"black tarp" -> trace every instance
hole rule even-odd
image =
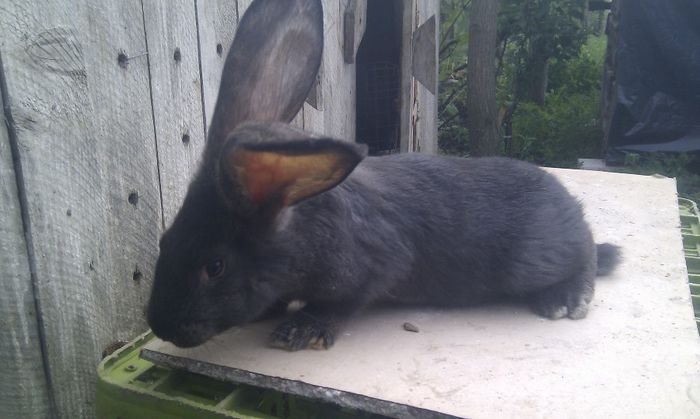
[[[613,72],[616,82],[616,101],[611,117],[607,139],[609,163],[615,163],[625,151],[638,152],[685,152],[700,151],[700,0],[619,0],[620,4],[617,13],[617,49],[613,52],[615,56]]]

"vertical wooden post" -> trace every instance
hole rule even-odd
[[[402,71],[401,80],[401,128],[400,151],[405,152],[422,152],[433,153],[437,151],[437,86],[433,89],[428,88],[413,76],[414,58],[414,32],[434,16],[435,24],[434,42],[436,46],[432,53],[437,67],[437,50],[439,19],[439,0],[433,0],[421,1],[409,0],[404,2],[401,67]],[[415,59],[422,60],[422,56]],[[431,90],[435,90],[434,94]]]
[[[243,10],[249,2],[230,0],[196,0],[197,24],[198,29],[202,94],[206,128],[209,127],[216,103],[223,66],[230,46],[234,37],[239,17],[243,15]]]
[[[315,93],[315,105],[305,103],[303,109],[303,125],[306,130],[331,136],[340,139],[351,141],[355,141],[355,64],[346,62],[345,56],[349,53],[344,51],[345,39],[344,16],[350,7],[354,8],[353,32],[355,41],[355,54],[364,33],[365,26],[366,0],[351,1],[347,0],[338,1],[324,0],[324,52],[319,77],[319,81]]]
[[[157,147],[160,186],[165,226],[169,225],[181,205],[191,178],[198,166],[202,150],[205,142],[204,119],[200,73],[199,51],[195,3],[190,0],[174,0],[170,1],[143,1],[144,20],[147,43],[155,135]],[[209,45],[211,53],[215,53],[215,45]]]
[[[410,152],[413,148],[413,133],[411,121],[412,120],[411,113],[413,98],[413,78],[411,73],[407,69],[411,68],[412,60],[412,35],[414,27],[415,0],[403,0],[402,35],[401,60],[400,119],[400,152]]]
[[[467,81],[467,102],[470,151],[473,156],[481,156],[498,155],[502,146],[498,123],[498,112],[496,100],[496,79],[494,62],[497,34],[497,18],[500,5],[500,0],[474,0],[471,6],[469,30]]]
[[[414,83],[414,104],[412,114],[411,124],[416,126],[413,130],[413,151],[417,151],[432,154],[437,152],[437,122],[438,88],[437,84],[439,60],[438,54],[439,30],[439,0],[426,0],[417,2],[415,21],[416,25],[412,39],[413,48],[412,65],[414,77],[419,83]]]
[[[162,221],[143,16],[141,1],[101,2],[98,7],[88,0],[67,1],[55,0],[39,3],[9,0],[0,9],[0,48],[6,120],[15,134],[16,150],[15,166],[22,169],[20,200],[27,240],[27,263],[32,276],[39,328],[45,340],[24,342],[33,365],[18,365],[14,375],[25,374],[35,385],[37,398],[48,391],[47,400],[55,400],[56,409],[49,414],[71,418],[92,417],[96,375],[95,368],[103,348],[113,341],[128,339],[146,328],[142,313],[149,287]],[[36,351],[40,346],[43,350],[48,382],[41,386],[41,368]],[[25,331],[22,338],[36,339],[36,333]],[[27,288],[14,287],[26,297]],[[9,300],[1,300],[5,311]]]
[[[48,379],[45,373],[38,320],[36,315],[34,294],[27,246],[24,233],[17,177],[14,166],[13,157],[16,153],[16,144],[11,144],[9,129],[13,126],[10,112],[4,116],[7,123],[0,126],[0,320],[0,378],[0,417],[6,418],[23,417],[48,417],[51,406],[49,396]],[[1,87],[0,105],[3,105],[4,87],[2,82]]]

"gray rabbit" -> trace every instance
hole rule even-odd
[[[465,306],[502,298],[518,298],[528,303],[537,314],[553,319],[585,317],[594,291],[594,277],[610,272],[617,262],[619,250],[610,244],[595,245],[580,205],[553,176],[528,163],[502,158],[456,158],[417,154],[365,157],[367,147],[327,138],[318,138],[288,125],[302,105],[317,75],[323,47],[322,7],[319,0],[255,0],[242,19],[225,64],[217,104],[210,127],[203,162],[171,227],[163,234],[147,316],[154,334],[181,347],[196,346],[230,327],[253,321],[270,312],[282,311],[291,300],[302,300],[306,306],[286,318],[272,334],[272,344],[292,350],[331,347],[340,324],[359,310],[375,302],[417,303],[444,306]]]

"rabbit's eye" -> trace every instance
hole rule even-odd
[[[205,270],[210,279],[218,276],[222,274],[224,270],[224,264],[223,260],[219,259],[215,259],[207,264]]]

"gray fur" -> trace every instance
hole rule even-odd
[[[320,2],[256,0],[247,12],[233,46],[224,71],[232,72],[242,67],[243,76],[224,77],[203,165],[190,187],[183,206],[163,238],[147,315],[155,334],[180,346],[195,346],[231,326],[245,324],[270,313],[284,312],[289,301],[304,300],[305,306],[288,317],[273,333],[271,344],[292,350],[330,347],[342,322],[368,304],[383,302],[464,306],[512,297],[530,304],[535,312],[548,318],[585,318],[594,290],[595,275],[609,273],[617,262],[619,251],[614,245],[595,245],[580,204],[553,176],[531,164],[504,158],[469,159],[410,154],[363,158],[367,149],[350,143],[317,138],[286,125],[310,87],[300,83],[264,90],[271,97],[252,101],[250,110],[242,99],[261,95],[261,84],[249,83],[257,66],[288,65],[284,70],[262,72],[270,76],[262,85],[277,86],[276,78],[307,80],[318,71],[322,41]],[[342,170],[343,177],[290,208],[274,195],[262,204],[251,201],[251,193],[230,166],[231,156],[240,150],[298,156],[330,151],[341,157],[335,170]],[[278,37],[296,30],[294,39],[313,39],[296,47],[294,42],[286,45],[297,53],[276,54],[281,60],[256,57],[261,37],[253,22],[271,22],[263,29]],[[286,104],[269,113],[264,104]],[[272,12],[275,22],[265,17]]]

